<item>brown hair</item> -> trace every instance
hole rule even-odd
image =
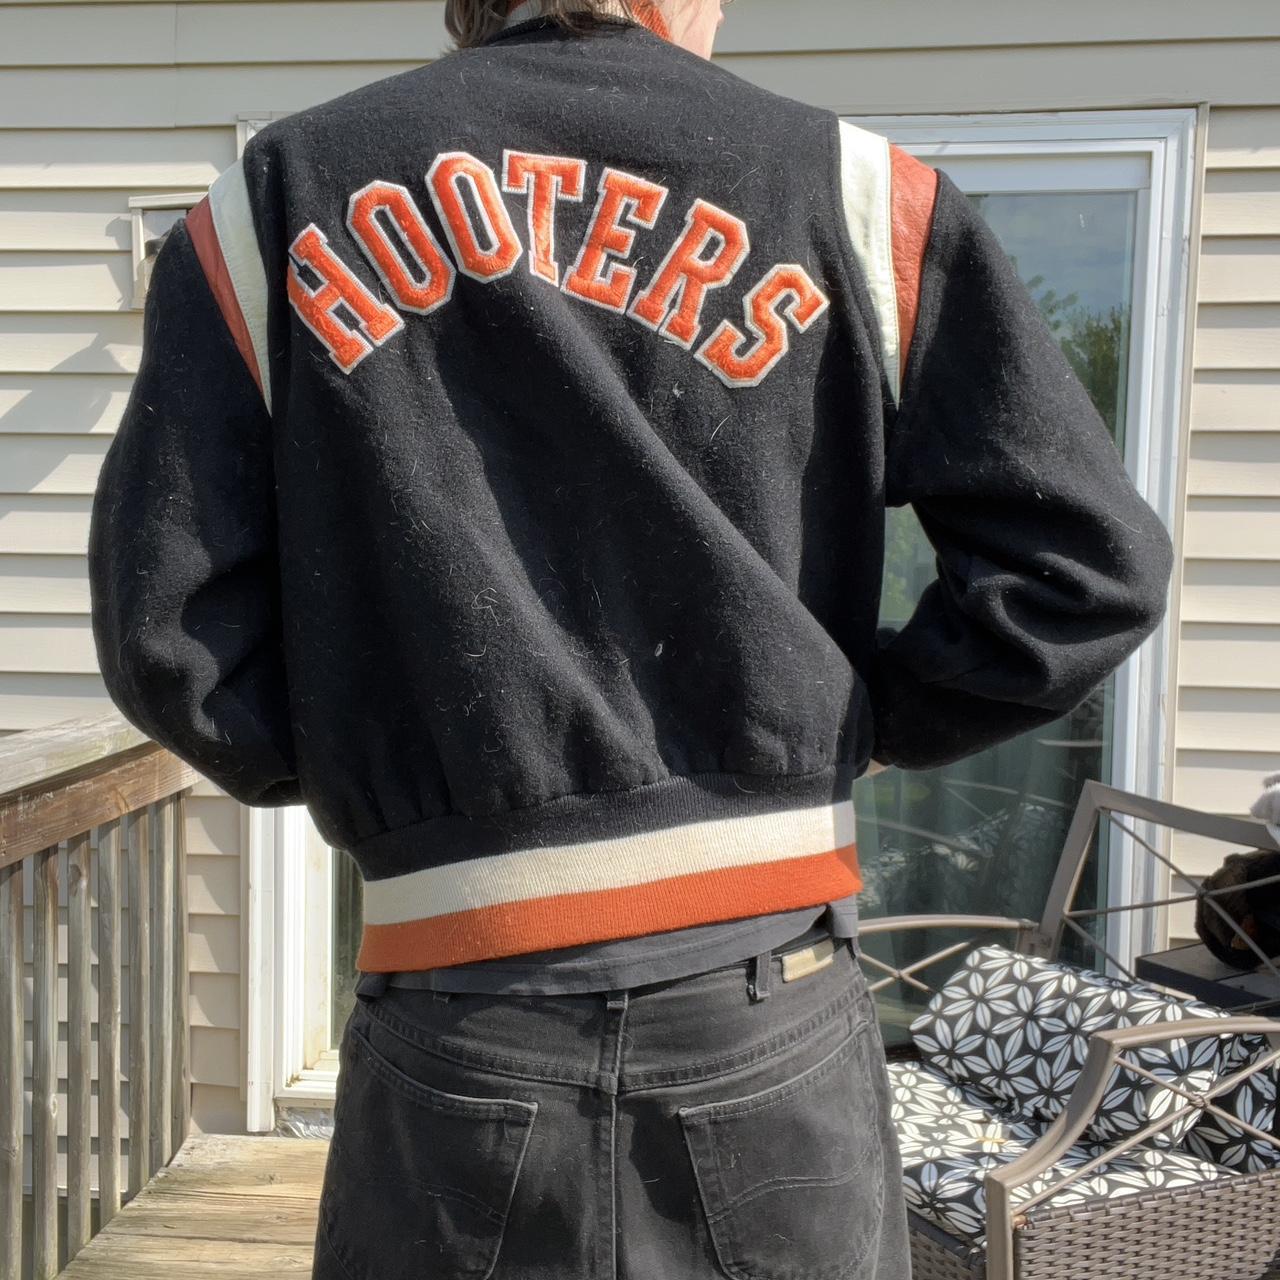
[[[484,41],[501,29],[514,0],[447,0],[445,7],[445,26],[459,48],[469,47]],[[598,14],[605,13],[615,16],[621,11],[632,17],[632,0],[542,0],[540,13],[573,30],[583,30]]]

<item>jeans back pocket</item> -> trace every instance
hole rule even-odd
[[[494,1270],[538,1106],[535,1101],[467,1096],[437,1089],[410,1077],[376,1050],[356,1020],[348,1025],[333,1135],[320,1204],[320,1224],[329,1248],[352,1280],[394,1280],[430,1276],[437,1280],[485,1280]]]
[[[678,1109],[713,1245],[722,1270],[735,1280],[852,1280],[878,1234],[884,1202],[884,1161],[871,1068],[870,1022],[864,1020],[834,1050],[816,1064],[781,1083],[752,1094]]]

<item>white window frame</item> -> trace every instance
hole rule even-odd
[[[236,118],[237,156],[241,156],[248,141],[261,129],[275,120],[284,118],[293,113],[270,111],[250,111],[238,113]]]
[[[1040,157],[1046,189],[1063,189],[1058,174],[1079,165],[1082,189],[1138,189],[1141,227],[1136,264],[1125,458],[1139,490],[1171,530],[1176,527],[1178,482],[1185,413],[1184,370],[1192,326],[1191,241],[1198,109],[1182,108],[913,116],[844,116],[944,169],[964,190],[1029,190],[1028,157]],[[273,1129],[278,1107],[332,1106],[338,1064],[328,1044],[332,900],[328,852],[303,806],[249,813],[248,973],[249,1128]],[[1117,674],[1113,785],[1158,796],[1164,794],[1167,709],[1164,700],[1177,621],[1171,612]],[[1113,843],[1112,892],[1116,901],[1154,898],[1149,859],[1135,859],[1127,841]],[[1136,936],[1128,919],[1114,922],[1107,947],[1126,961],[1159,943],[1155,937]],[[255,112],[247,129],[268,116]]]
[[[144,308],[154,256],[147,253],[147,242],[161,237],[177,221],[208,195],[207,189],[193,191],[132,196],[128,200],[131,222],[132,273],[133,289],[131,308],[138,311]],[[247,141],[265,125],[288,114],[284,112],[246,112],[239,114],[236,121],[237,141],[237,156],[242,155]]]
[[[247,1126],[249,1132],[272,1132],[278,1127],[280,1108],[332,1107],[338,1067],[336,1053],[328,1046],[332,951],[331,852],[303,805],[270,809],[242,806],[242,848],[246,849],[243,911],[247,984],[245,1038]]]
[[[143,311],[156,254],[148,252],[148,243],[158,241],[208,194],[205,190],[133,196],[128,199],[131,223],[132,280],[133,286],[131,308]]]

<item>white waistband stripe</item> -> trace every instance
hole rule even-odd
[[[804,809],[692,823],[662,830],[561,846],[545,846],[477,858],[379,880],[366,881],[364,888],[364,921],[371,925],[395,924],[490,906],[558,895],[597,892],[642,885],[681,876],[812,856],[855,844],[855,816],[852,800]]]

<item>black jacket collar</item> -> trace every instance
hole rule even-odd
[[[621,31],[638,31],[656,40],[662,39],[642,23],[622,15],[591,15],[586,30],[580,33],[561,26],[553,17],[542,15],[537,15],[502,28],[472,47],[485,47],[512,38],[544,31],[568,38],[577,38],[581,35],[597,33],[601,29],[617,28]]]

